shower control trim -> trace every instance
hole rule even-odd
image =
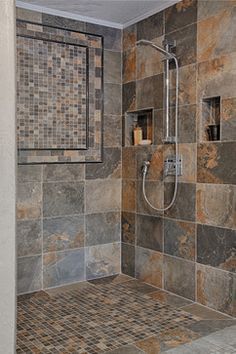
[[[164,162],[164,176],[174,176],[176,173],[176,168],[177,170],[177,175],[180,176],[182,175],[182,155],[178,155],[176,160],[176,156],[175,155],[171,155],[167,157]]]
[[[174,144],[176,141],[176,137],[172,136],[169,136],[165,138],[163,142],[166,144]]]

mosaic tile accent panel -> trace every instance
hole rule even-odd
[[[18,144],[18,160],[20,164],[45,163],[101,162],[102,158],[102,126],[103,104],[103,37],[52,26],[35,24],[17,20],[17,122]]]
[[[73,45],[22,37],[17,36],[17,69],[18,126],[18,147],[21,149],[56,149],[75,149],[86,148],[86,100],[87,82],[86,78],[87,72],[86,62],[87,58],[86,48]]]
[[[17,353],[82,353],[92,354],[108,352],[136,342],[169,331],[175,330],[193,325],[198,321],[198,317],[152,299],[145,293],[156,289],[140,282],[126,280],[120,283],[110,277],[112,282],[84,283],[70,286],[60,289],[54,289],[47,292],[41,292],[29,295],[23,295],[18,298],[18,312]],[[138,286],[133,286],[133,282]]]

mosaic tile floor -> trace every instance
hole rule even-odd
[[[19,296],[18,305],[17,353],[64,353],[94,354],[99,353],[160,353],[184,343],[188,343],[202,336],[198,328],[202,319],[196,315],[187,301],[181,303],[192,310],[188,312],[169,304],[171,295],[167,296],[165,301],[163,296],[153,296],[154,293],[158,293],[157,289],[148,285],[124,276],[116,276],[94,281],[77,284],[48,291]],[[229,318],[223,316],[221,323],[226,322],[223,328],[232,325],[233,321]],[[149,350],[154,347],[154,351]]]

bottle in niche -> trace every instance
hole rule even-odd
[[[142,128],[140,126],[136,125],[134,128],[133,133],[133,137],[134,145],[139,145],[140,143],[143,139],[143,135]]]

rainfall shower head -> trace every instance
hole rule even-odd
[[[172,59],[176,58],[175,55],[167,51],[163,48],[157,45],[150,41],[142,39],[142,40],[137,41],[136,44],[139,45],[148,45],[154,48],[160,52],[168,59]]]

